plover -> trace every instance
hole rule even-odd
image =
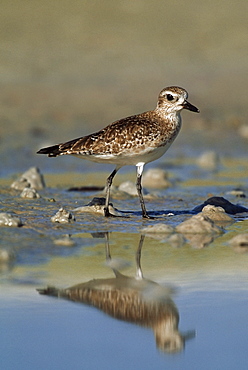
[[[114,164],[116,167],[107,179],[106,188],[106,200],[104,213],[106,217],[112,216],[109,211],[110,191],[113,179],[120,168],[126,165],[135,165],[137,169],[137,177],[136,184],[141,206],[143,218],[151,218],[148,214],[145,205],[142,193],[141,181],[144,165],[161,157],[168,149],[180,131],[181,125],[180,110],[187,109],[194,112],[199,112],[198,108],[194,106],[187,101],[188,94],[185,89],[175,86],[165,88],[160,92],[156,108],[154,110],[131,116],[121,119],[112,123],[98,132],[63,143],[41,149],[36,153],[41,154],[46,154],[50,157],[55,157],[61,155],[73,155],[78,157],[96,162],[103,163]]]

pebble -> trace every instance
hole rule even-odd
[[[20,218],[7,213],[0,213],[0,226],[18,227],[22,226],[23,225],[21,220]]]
[[[40,170],[36,167],[31,167],[30,169],[25,172],[16,180],[11,184],[11,188],[15,189],[16,190],[22,190],[25,188],[32,188],[38,190],[45,188],[45,182],[43,176],[40,172]]]
[[[25,187],[22,191],[20,195],[20,197],[30,199],[36,199],[40,198],[40,196],[38,192],[33,188]]]
[[[234,189],[232,190],[227,192],[227,194],[228,194],[238,197],[243,198],[247,197],[246,196],[245,192],[241,189]]]
[[[198,214],[193,216],[190,219],[186,220],[177,226],[176,227],[176,231],[185,234],[193,233],[194,234],[200,234],[204,233],[219,234],[223,233],[223,229],[216,225],[214,223],[210,218],[201,213]]]
[[[243,124],[238,130],[239,135],[244,138],[247,139],[248,139],[248,126],[247,124]]]
[[[219,158],[217,154],[213,151],[206,151],[199,156],[196,162],[197,162],[197,165],[202,168],[208,170],[216,170],[218,166],[219,162]]]
[[[144,174],[142,178],[142,182],[143,186],[145,186],[149,188],[153,188],[162,189],[167,188],[172,186],[172,184],[168,179],[168,173],[164,170],[157,168],[151,168],[153,169],[148,169]]]
[[[99,214],[104,215],[105,202],[105,198],[98,197],[94,197],[91,202],[90,201],[87,205],[76,208],[72,211],[77,212],[86,212]],[[112,215],[117,216],[123,216],[123,214],[116,209],[114,208],[112,203],[110,203],[109,206],[109,211]]]
[[[60,208],[58,212],[52,217],[51,216],[51,221],[55,223],[69,223],[75,221],[75,218],[73,214],[67,211],[63,208]]]

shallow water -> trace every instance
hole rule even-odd
[[[184,164],[174,161],[169,168],[175,179],[180,172],[181,181],[172,188],[156,191],[156,198],[146,199],[147,209],[158,215],[158,220],[142,220],[137,198],[112,199],[114,206],[121,210],[129,211],[129,218],[106,219],[99,215],[73,212],[74,208],[87,203],[98,193],[70,192],[66,190],[72,185],[81,185],[79,175],[74,173],[48,174],[44,176],[48,187],[41,191],[42,199],[29,200],[20,198],[18,191],[10,190],[6,178],[1,184],[1,211],[13,213],[21,217],[24,225],[19,228],[1,227],[2,242],[1,247],[15,254],[15,260],[2,265],[1,274],[0,308],[2,321],[1,341],[1,360],[5,369],[79,368],[95,369],[99,366],[104,369],[115,368],[125,369],[144,368],[198,369],[223,368],[230,369],[234,368],[245,369],[247,362],[247,304],[248,256],[244,248],[234,249],[227,243],[233,236],[247,232],[248,224],[247,213],[234,215],[234,222],[224,226],[225,232],[215,237],[202,235],[187,238],[183,245],[177,247],[168,240],[168,235],[146,234],[141,252],[141,267],[145,278],[157,283],[163,289],[172,289],[171,297],[180,316],[179,329],[180,334],[195,333],[185,341],[185,348],[175,353],[167,353],[158,349],[152,328],[116,319],[91,306],[39,294],[35,289],[53,285],[60,289],[83,283],[93,279],[114,279],[113,271],[106,264],[106,235],[108,235],[111,257],[124,275],[135,278],[136,268],[136,253],[144,226],[163,222],[175,226],[190,216],[190,211],[211,195],[223,196],[248,208],[247,198],[239,198],[227,193],[239,183],[246,189],[243,177],[247,170],[247,161],[239,158],[225,161],[220,171],[212,173],[201,170],[190,160]],[[68,224],[51,223],[51,218],[62,205],[76,216],[76,221]],[[101,175],[88,172],[87,182],[98,186],[107,175],[104,171]],[[56,240],[70,234],[73,245],[54,244]],[[115,179],[117,183],[125,178],[133,179],[133,173],[125,172]],[[148,300],[156,303],[158,298],[148,289]],[[170,216],[165,216],[169,212],[175,212]],[[233,181],[234,170],[237,176]],[[198,177],[192,177],[197,171]]]

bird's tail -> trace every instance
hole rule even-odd
[[[55,145],[53,146],[52,146],[40,149],[37,153],[38,154],[46,154],[50,157],[55,157],[61,154],[60,147],[60,145]]]

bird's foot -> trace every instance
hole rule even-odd
[[[120,214],[115,214],[117,215],[110,213],[109,208],[105,207],[104,210],[104,215],[105,217],[120,218],[129,218],[129,216],[125,216]]]
[[[107,217],[117,217],[109,212],[109,208],[107,207],[105,207],[104,210],[104,216]]]
[[[152,220],[157,218],[152,216],[151,216],[146,213],[142,215],[143,219],[149,219]]]

